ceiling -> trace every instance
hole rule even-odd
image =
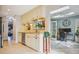
[[[22,15],[26,12],[27,12],[36,7],[38,6],[36,5],[1,5],[0,8],[0,16],[13,15]]]
[[[79,15],[79,5],[68,5],[64,6],[55,10],[52,11],[55,11],[64,7],[68,6],[69,8],[69,9],[59,12],[58,12],[51,14],[52,16],[52,18],[54,18],[54,16],[55,18],[55,19],[60,18],[69,17]],[[69,13],[74,13],[71,15],[66,15]],[[61,16],[65,16],[63,17],[56,17],[55,16],[59,16],[57,15]]]
[[[23,15],[24,13],[29,11],[34,8],[38,6],[39,5],[0,5],[0,18],[1,16],[14,15]],[[79,15],[79,5],[68,5],[69,7],[69,9],[61,12],[58,12],[50,15],[52,15],[52,17],[55,16],[60,15],[64,15],[70,12],[74,12],[76,14],[70,15],[72,16]],[[63,6],[68,6],[66,5],[52,5],[51,4],[52,11],[65,7]],[[48,6],[49,8],[50,6],[50,5]],[[57,7],[57,8],[56,9],[56,7]],[[68,17],[69,17],[69,16],[68,15]]]

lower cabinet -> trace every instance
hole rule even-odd
[[[19,41],[21,44],[22,38],[21,40],[22,36],[22,35],[19,31],[18,36]]]
[[[25,33],[22,33],[22,42],[21,40],[22,44],[25,44]]]
[[[26,34],[26,45],[36,50],[39,50],[39,36],[37,39],[36,36],[33,34]]]
[[[21,41],[21,43],[26,45],[34,49],[35,50],[39,51],[43,51],[43,34],[42,37],[39,33],[36,37],[36,34],[32,33],[34,34],[30,33],[32,34],[28,33],[24,33],[20,32],[19,35],[19,39],[18,37],[19,41],[20,43]]]
[[[18,34],[19,38],[18,38],[20,43],[25,44],[26,40],[25,37],[26,34],[23,32],[19,32],[19,36]]]

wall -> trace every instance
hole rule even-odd
[[[13,25],[14,29],[13,27],[14,36],[14,40],[15,38],[17,43],[18,41],[18,34],[21,24],[21,16],[15,16],[16,21],[15,19],[14,22],[12,23],[14,23]],[[3,17],[2,18],[2,30],[3,40],[8,40],[8,21],[6,20],[8,20],[5,16]],[[4,33],[3,30],[3,23],[4,25]]]
[[[63,26],[62,22],[64,22],[62,21],[66,19],[61,19],[57,20],[57,27],[60,28],[71,28],[71,32],[74,33],[75,29],[75,25],[73,24],[75,24],[75,20],[72,18],[68,18],[69,21],[70,19],[71,24],[68,26],[67,27]]]
[[[21,16],[15,16],[14,25],[14,39],[16,39],[16,43],[20,42],[19,41],[18,32],[19,32],[21,28],[20,28],[22,24],[21,20]]]
[[[70,35],[71,33],[70,37],[68,34],[67,39],[72,40],[74,40],[75,36],[74,37],[75,31],[75,20],[72,18],[66,18],[72,23],[70,25],[66,27],[64,26],[63,26],[62,22],[64,22],[62,21],[66,19],[63,19],[57,20],[57,26],[58,30],[60,28],[71,28],[71,30]]]
[[[2,18],[2,30],[3,40],[7,40],[8,38],[8,22],[5,16],[3,17]],[[3,23],[4,25],[4,33],[3,30]]]
[[[46,30],[50,31],[50,16],[51,16],[50,12],[57,9],[61,7],[63,7],[63,4],[62,6],[60,5],[61,6],[57,5],[43,5],[39,6],[33,9],[27,13],[25,13],[22,17],[22,21],[23,23],[32,22],[30,21],[34,19],[32,18],[36,18],[38,15],[39,17],[42,16],[46,18],[47,25]]]
[[[46,31],[47,29],[50,33],[51,31],[51,22],[50,22],[52,14],[51,16],[50,12],[60,8],[64,6],[62,5],[45,5],[45,16],[47,20],[47,26]]]
[[[47,23],[48,27],[47,29],[50,33],[51,31],[51,22],[50,19],[51,21],[51,17],[52,15],[50,13],[50,12],[60,8],[64,6],[65,5],[46,5],[45,8],[45,16],[47,20],[48,24]],[[75,31],[75,24],[77,23],[78,26],[78,22],[79,16],[75,16],[75,17],[68,18],[71,20],[72,25],[68,27],[71,27],[72,28],[72,32],[74,35]],[[62,21],[59,22],[59,23],[60,24]],[[75,35],[72,36],[75,37]],[[63,25],[59,26],[60,27]],[[76,23],[75,21],[76,19]],[[63,19],[62,18],[62,20],[63,20]]]
[[[33,18],[36,18],[37,16],[40,17],[45,17],[44,14],[45,14],[44,11],[44,6],[39,6],[33,9],[27,13],[25,13],[22,17],[22,21],[23,23],[32,22]]]
[[[79,26],[79,15],[70,17],[66,18],[56,19],[53,20],[57,21],[57,26],[58,30],[60,28],[71,28],[71,30],[70,34],[72,34],[71,38],[72,38],[73,41],[75,38],[75,34],[77,26]],[[64,27],[62,24],[63,20],[65,20],[66,19],[70,20],[71,23],[70,26]],[[70,38],[69,36],[68,38]]]
[[[33,9],[27,13],[25,13],[22,17],[22,23],[26,23],[30,22],[30,24],[33,20],[33,18],[41,17],[45,17],[45,7],[43,6],[39,6]],[[30,46],[30,47],[34,48],[34,49],[39,51],[40,47],[39,43],[40,45],[40,42],[41,44],[40,39],[30,38],[32,37],[33,37],[37,34],[27,34],[26,32],[26,45]],[[24,31],[24,27],[22,27],[21,31]],[[27,38],[28,36],[29,38]],[[27,30],[26,29],[26,31],[27,31]],[[40,34],[39,33],[39,35],[40,35]]]

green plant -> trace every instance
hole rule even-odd
[[[77,28],[75,35],[78,36],[79,36],[79,30]]]
[[[42,28],[42,24],[38,24],[40,23],[36,24],[36,26],[34,27],[38,28]]]
[[[45,33],[44,31],[44,37],[46,38],[50,36],[50,34],[47,30]]]
[[[79,28],[78,26],[75,34],[77,36],[79,36]]]

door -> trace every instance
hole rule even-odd
[[[57,21],[51,21],[51,37],[55,39],[57,39]]]
[[[2,48],[2,18],[0,16],[0,48]]]

